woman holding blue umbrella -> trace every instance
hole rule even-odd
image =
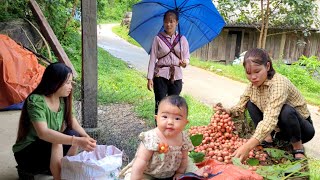
[[[148,81],[147,86],[150,91],[153,89],[155,96],[155,114],[157,114],[159,102],[166,96],[173,95],[179,95],[182,89],[182,68],[185,68],[189,62],[190,55],[189,50],[189,45],[187,40],[185,36],[180,35],[176,30],[179,22],[179,15],[177,11],[173,10],[169,10],[164,14],[163,23],[164,31],[157,34],[154,38],[150,53],[150,57],[148,69],[148,73],[147,77]]]
[[[129,35],[138,42],[145,51],[150,55],[150,59],[148,73],[148,90],[154,89],[156,106],[155,112],[157,112],[157,104],[166,95],[180,94],[182,87],[182,67],[185,67],[189,62],[190,53],[210,42],[219,35],[225,23],[222,17],[213,4],[212,0],[142,0],[134,5],[132,11],[132,19],[131,21]]]

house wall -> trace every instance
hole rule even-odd
[[[257,43],[259,39],[259,33],[256,29],[250,28],[224,28],[220,34],[216,39],[194,52],[192,55],[196,57],[200,58],[204,60],[219,61],[230,63],[238,56],[243,52],[255,47],[257,47]],[[315,55],[320,58],[320,33],[313,33],[307,39],[300,33],[296,33],[292,30],[277,30],[269,29],[266,44],[266,49],[269,53],[272,58],[277,60],[280,59],[287,63],[291,63],[297,60],[303,54],[307,56]],[[302,42],[307,42],[307,44],[303,44]]]

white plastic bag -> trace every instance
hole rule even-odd
[[[90,152],[84,151],[75,156],[66,156],[62,158],[61,178],[68,180],[113,180],[117,179],[120,168],[122,165],[122,151],[115,147],[116,146],[97,145],[94,151]]]

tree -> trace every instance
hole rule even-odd
[[[98,21],[101,22],[117,22],[121,21],[124,15],[127,11],[131,11],[132,6],[136,3],[140,1],[141,0],[99,0],[98,2],[97,0],[98,6]]]
[[[290,27],[303,32],[304,36],[309,36],[309,29],[313,27],[318,29],[319,27],[318,7],[315,0],[303,1],[305,0],[257,0],[253,1],[247,0],[213,0],[217,5],[219,11],[228,23],[244,23],[253,24],[257,28],[260,33],[258,44],[258,48],[265,48],[266,40],[267,36],[269,36],[268,31],[269,26],[278,27],[287,26],[285,27],[291,26]]]

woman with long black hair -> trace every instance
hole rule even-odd
[[[63,63],[53,63],[46,68],[41,81],[37,88],[27,97],[23,107],[20,119],[16,143],[13,146],[13,150],[16,161],[18,165],[18,172],[22,171],[34,174],[41,172],[50,171],[55,180],[60,180],[61,164],[61,160],[64,155],[75,155],[79,147],[87,151],[93,151],[96,145],[96,141],[89,136],[72,115],[72,78],[73,78],[71,69]]]

